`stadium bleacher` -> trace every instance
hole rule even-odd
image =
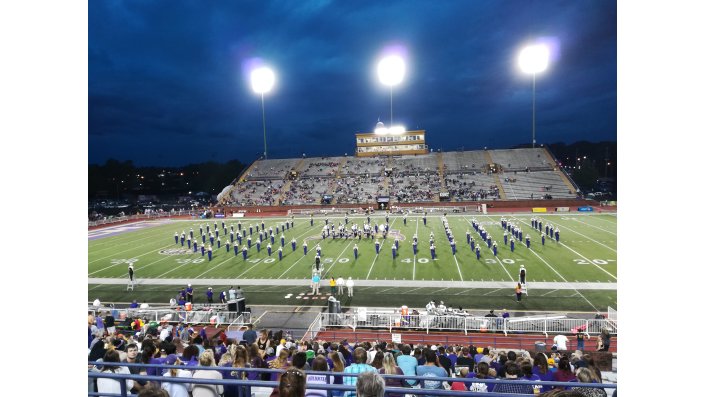
[[[450,201],[459,202],[483,200],[575,199],[577,189],[556,165],[550,154],[543,148],[529,149],[458,151],[420,155],[386,156],[370,158],[347,157],[320,157],[297,159],[259,160],[251,165],[240,180],[233,182],[233,188],[223,190],[219,204],[242,206],[307,205],[320,204],[323,194],[333,195],[332,204],[375,204],[378,196],[390,196],[391,203],[427,203],[440,201],[439,192],[448,192]]]

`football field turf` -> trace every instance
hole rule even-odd
[[[244,218],[239,220],[248,233],[250,223],[254,232],[247,260],[224,248],[232,224],[236,232],[238,219],[225,219],[228,232],[224,237],[221,219],[163,220],[116,227],[89,232],[88,272],[89,280],[89,300],[99,296],[104,301],[132,301],[167,302],[188,281],[204,290],[211,285],[217,291],[230,285],[248,285],[248,303],[301,304],[299,294],[307,292],[314,262],[316,243],[321,245],[323,271],[322,290],[328,292],[329,277],[352,277],[357,286],[355,297],[343,299],[343,305],[393,306],[437,299],[444,296],[455,300],[454,306],[486,308],[512,304],[514,297],[511,283],[517,283],[520,264],[526,267],[529,296],[519,304],[526,310],[603,311],[608,305],[616,308],[617,246],[617,215],[587,215],[570,213],[562,215],[504,215],[506,219],[522,228],[523,234],[531,236],[531,249],[517,239],[514,252],[504,243],[500,215],[454,214],[447,217],[450,228],[455,238],[457,251],[453,256],[440,216],[429,215],[425,226],[421,215],[409,215],[405,226],[402,216],[390,216],[389,223],[391,231],[386,240],[379,236],[380,254],[375,253],[375,239],[321,239],[321,230],[325,223],[323,216],[314,218],[314,225],[310,226],[308,217],[296,218],[294,227],[284,231],[285,241],[282,261],[277,256],[281,233],[275,235],[271,257],[267,254],[266,241],[257,253],[255,242],[259,236],[255,225],[264,221],[266,229],[280,225],[288,218]],[[174,241],[174,234],[192,231],[200,243],[200,226],[214,228],[215,221],[220,232],[221,248],[214,244],[212,259]],[[547,237],[545,245],[541,245],[541,233],[530,226],[533,216],[560,229],[560,243]],[[499,245],[496,257],[470,224],[475,218]],[[138,285],[135,291],[125,291],[129,263],[134,265]],[[466,240],[467,230],[481,249],[479,261]],[[429,248],[431,232],[435,238],[436,258],[432,260]],[[348,228],[355,222],[361,227],[367,217],[350,216]],[[395,237],[399,238],[397,257],[393,259],[391,248]],[[412,240],[415,233],[418,237],[418,255],[413,255]],[[330,225],[344,223],[344,217],[328,217]],[[384,215],[371,216],[372,223],[385,224]],[[355,243],[359,248],[357,260],[352,254]],[[290,242],[294,237],[298,247],[293,252]],[[304,255],[302,246],[306,240],[309,254]],[[442,283],[424,284],[430,280]],[[241,246],[248,244],[244,237]]]

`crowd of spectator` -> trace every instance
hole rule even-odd
[[[231,192],[232,199],[230,200],[233,205],[248,206],[270,206],[275,205],[284,184],[283,180],[267,180],[263,181],[248,181],[237,184]]]
[[[322,194],[323,194],[328,190],[328,186],[331,180],[330,178],[312,177],[314,178],[300,178],[292,182],[289,189],[285,192],[281,205],[320,204]]]
[[[189,392],[194,396],[239,396],[239,388],[234,385],[209,385],[169,382],[168,378],[267,380],[278,381],[280,385],[272,391],[272,397],[326,397],[326,391],[307,388],[316,384],[332,384],[356,386],[356,391],[332,392],[336,397],[381,397],[386,387],[410,388],[409,393],[415,388],[484,392],[554,395],[564,388],[526,383],[518,380],[576,382],[567,395],[582,396],[607,396],[602,388],[581,387],[579,383],[602,383],[602,374],[589,354],[576,351],[570,355],[557,352],[536,354],[532,357],[525,351],[507,351],[487,347],[396,344],[382,341],[361,343],[317,341],[296,341],[281,331],[274,333],[266,330],[254,331],[251,325],[240,341],[228,339],[223,332],[209,338],[205,331],[194,332],[185,327],[153,324],[140,328],[140,332],[128,336],[108,331],[105,325],[96,332],[96,319],[89,315],[89,361],[103,361],[102,365],[93,367],[89,371],[162,376],[165,380],[158,382],[137,379],[128,381],[128,388],[141,396],[162,395],[187,397]],[[96,380],[89,378],[89,390],[104,393],[120,392],[117,380],[102,378]],[[175,365],[179,368],[165,370],[136,366],[120,366],[120,362]],[[421,380],[384,378],[377,374],[420,376]],[[254,368],[280,369],[285,372],[269,373],[245,371]],[[485,383],[482,379],[496,379],[518,381],[503,384]],[[439,381],[440,377],[453,377],[458,380],[449,382]],[[228,367],[228,370],[211,370],[207,367]],[[330,372],[330,375],[307,373],[310,371]],[[365,374],[358,377],[345,376],[349,374]],[[389,397],[404,397],[392,392]]]
[[[403,176],[400,175],[390,178],[390,190],[391,196],[396,198],[398,202],[408,203],[411,202],[427,202],[436,200],[436,196],[439,192],[441,186],[439,172],[428,172],[430,173],[411,174]]]
[[[348,176],[343,178],[337,179],[333,191],[338,203],[364,203],[373,202],[377,196],[386,194],[383,183],[382,177],[378,176],[370,177],[363,175],[357,175],[355,176]]]

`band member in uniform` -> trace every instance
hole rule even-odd
[[[242,248],[243,259],[245,260],[247,259],[248,247],[246,247],[246,246]]]
[[[417,244],[418,244],[417,239],[414,239],[414,242],[413,240],[412,244],[414,255],[415,257],[417,254],[417,247],[418,249]]]
[[[239,251],[239,246],[237,242],[234,242],[233,245],[233,251],[235,255],[238,255]]]
[[[559,236],[560,231],[559,230],[557,227],[555,230],[555,238],[556,242],[559,242],[560,237]]]
[[[496,242],[494,242],[492,248],[494,256],[497,256],[497,246]]]
[[[283,248],[281,245],[278,249],[279,260],[281,261],[283,257]]]
[[[377,254],[378,256],[380,248],[380,243],[377,239],[375,242],[376,255]]]
[[[262,242],[259,238],[256,242],[257,253],[258,252],[259,254],[261,247]]]
[[[271,256],[272,248],[271,244],[269,242],[267,246],[266,249],[267,247],[268,256]]]
[[[545,241],[546,237],[544,233],[542,231],[541,237],[542,241],[542,245],[545,245]]]
[[[306,255],[308,250],[307,242],[305,241],[304,240],[303,247],[304,255]]]
[[[295,238],[294,237],[291,241],[292,251],[295,251],[296,250],[296,246],[297,242]]]
[[[175,242],[175,244],[178,244],[179,238],[178,232],[175,232],[174,236]]]
[[[481,259],[480,258],[480,249],[479,245],[478,245],[475,250],[477,260]]]
[[[392,258],[395,259],[396,257],[397,247],[394,245],[393,244],[391,248],[392,254]]]
[[[451,240],[450,244],[451,246],[453,256],[454,255],[456,255],[456,244],[455,240]]]
[[[433,260],[435,260],[436,253],[435,246],[432,242],[430,245],[430,251],[432,259]]]
[[[515,241],[513,237],[512,237],[510,241],[510,244],[511,252],[514,252],[515,246]]]
[[[530,237],[528,234],[527,237],[525,241],[527,248],[530,248]]]
[[[354,256],[356,260],[358,257],[358,247],[356,243],[353,248]]]
[[[229,253],[230,249],[230,243],[231,245],[230,241],[226,240],[226,253]]]

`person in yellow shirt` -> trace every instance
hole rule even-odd
[[[336,294],[337,289],[336,284],[336,280],[334,276],[332,276],[329,283],[329,285],[330,283],[331,293],[334,297]]]

